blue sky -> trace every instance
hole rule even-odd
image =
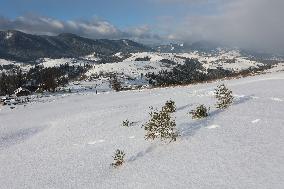
[[[196,3],[190,4],[180,1],[178,4],[173,1],[145,0],[0,0],[0,15],[14,20],[16,17],[28,14],[35,14],[54,18],[62,20],[87,19],[94,17],[98,17],[106,20],[121,28],[147,24],[153,24],[161,17],[172,17],[179,18],[191,14],[208,14],[214,12],[216,8],[211,4],[202,4]]]
[[[130,38],[139,41],[157,42],[165,39],[172,32],[172,28],[183,22],[183,19],[190,16],[200,16],[216,14],[218,11],[218,2],[224,0],[0,0],[0,29],[5,30],[10,29],[14,29],[29,33],[53,35],[64,32],[68,32],[91,38]]]

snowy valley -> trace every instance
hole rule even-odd
[[[117,75],[121,83],[128,88],[145,87],[149,87],[149,77],[146,75],[150,73],[157,74],[163,71],[171,71],[178,65],[183,65],[187,59],[196,59],[201,63],[203,68],[202,72],[207,73],[207,70],[212,70],[220,68],[227,70],[233,73],[238,73],[246,70],[250,70],[259,69],[268,65],[271,67],[263,68],[263,70],[272,67],[276,70],[283,70],[283,59],[269,60],[274,62],[272,63],[263,63],[263,61],[258,61],[252,58],[241,55],[240,51],[236,50],[232,50],[218,49],[218,52],[212,53],[195,51],[187,53],[170,53],[150,52],[130,53],[124,54],[120,52],[110,56],[113,57],[120,58],[122,61],[106,63],[100,63],[100,58],[95,53],[77,58],[62,58],[58,59],[46,58],[37,59],[33,64],[15,61],[11,61],[3,59],[0,59],[0,65],[2,68],[0,71],[5,73],[14,72],[18,69],[24,70],[22,72],[27,72],[31,69],[39,66],[43,68],[50,68],[57,67],[68,64],[70,66],[83,66],[88,65],[88,70],[84,75],[83,79],[75,80],[65,87],[65,89],[73,89],[77,92],[79,82],[82,90],[87,90],[91,88],[96,88],[96,90],[103,91],[111,90],[109,82],[111,75]],[[76,87],[71,83],[77,83]]]

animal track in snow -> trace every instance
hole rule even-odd
[[[96,141],[92,141],[87,143],[87,144],[92,145],[99,143],[103,143],[105,140],[100,140]]]
[[[237,98],[243,98],[247,96],[245,95],[240,95],[234,94],[236,95],[232,95]]]
[[[259,99],[260,97],[252,95],[247,95],[249,96],[245,95],[239,95],[235,94],[237,95],[232,95],[238,99],[244,98],[255,99]]]
[[[259,119],[258,119],[251,121],[253,124],[257,123],[261,120]]]
[[[215,129],[221,127],[218,125],[211,125],[206,127],[208,129]]]

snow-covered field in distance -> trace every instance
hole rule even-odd
[[[21,62],[12,61],[3,59],[0,58],[0,66],[14,65],[20,67],[23,71],[27,71],[31,69],[33,66],[29,64],[25,64]],[[0,73],[3,71],[5,70],[0,70]]]
[[[264,64],[259,62],[252,60],[248,57],[242,56],[238,50],[229,50],[219,49],[218,53],[213,54],[209,53],[195,51],[187,53],[170,53],[150,52],[130,53],[129,57],[120,62],[109,63],[105,64],[97,64],[96,62],[101,59],[97,56],[95,52],[91,54],[77,59],[75,58],[60,58],[58,59],[44,58],[37,60],[36,63],[45,67],[52,67],[67,63],[71,65],[77,65],[92,64],[97,65],[88,72],[89,75],[93,73],[106,72],[116,72],[121,73],[126,72],[124,73],[131,77],[143,73],[154,72],[158,72],[162,70],[167,70],[171,68],[176,65],[171,65],[161,62],[162,60],[166,59],[175,62],[175,64],[183,64],[186,58],[194,58],[199,60],[203,65],[204,69],[215,69],[218,67],[222,67],[229,70],[238,71],[250,68],[251,67],[257,67]],[[32,65],[11,61],[0,59],[0,65],[4,65],[13,64],[19,66],[25,70],[31,69]],[[148,61],[136,61],[137,58],[144,58],[149,56],[150,60]],[[114,56],[121,57],[120,53],[116,53]]]
[[[57,59],[45,58],[38,59],[35,64],[28,64],[0,59],[0,66],[12,64],[21,68],[25,73],[27,71],[36,65],[40,65],[44,67],[56,67],[65,64],[83,66],[87,64],[91,66],[85,74],[87,77],[85,81],[80,81],[78,85],[73,85],[71,81],[64,90],[71,90],[76,92],[85,91],[92,91],[103,92],[111,90],[109,83],[109,74],[117,74],[122,85],[127,88],[135,88],[143,86],[144,88],[149,86],[149,80],[144,76],[148,73],[157,73],[163,70],[171,71],[176,66],[179,64],[184,64],[186,58],[191,58],[198,59],[202,64],[206,71],[208,69],[215,69],[219,67],[236,72],[252,68],[256,68],[264,64],[247,57],[242,56],[239,50],[235,50],[217,49],[219,50],[213,53],[193,51],[186,53],[171,53],[149,52],[131,53],[126,56],[124,53],[116,53],[113,57],[125,58],[119,62],[107,63],[102,64],[97,61],[101,60],[95,52],[87,56],[76,58],[61,58]],[[280,63],[272,69],[265,72],[273,72],[284,69],[282,64]],[[1,72],[5,72],[5,68],[0,71]],[[147,60],[142,60],[146,58]]]
[[[116,72],[127,76],[134,77],[151,72],[157,73],[162,70],[171,70],[175,65],[179,64],[183,64],[186,58],[191,58],[198,59],[203,65],[204,69],[215,69],[218,67],[234,71],[239,71],[247,69],[251,67],[256,68],[263,65],[262,63],[252,60],[247,57],[242,57],[239,51],[230,51],[220,50],[218,54],[202,53],[196,51],[188,53],[167,53],[151,52],[131,53],[130,57],[121,62],[115,63],[110,63],[97,65],[92,69],[88,71],[87,75],[96,74],[101,73],[99,72],[107,73],[111,72],[115,73]],[[166,59],[177,63],[174,65],[170,65],[166,63],[160,62],[164,59]],[[136,61],[137,58],[144,58],[147,57],[151,60],[147,61]]]
[[[222,81],[232,90],[235,97],[235,103],[229,109],[222,111],[217,111],[214,107],[215,100],[213,94],[213,90],[220,82],[177,87],[150,89],[96,94],[92,92],[74,93],[67,95],[50,97],[51,100],[30,104],[13,109],[0,107],[0,153],[0,188],[124,188],[219,188],[281,189],[284,185],[284,120],[283,116],[284,108],[284,72],[268,74],[227,81]],[[148,120],[149,106],[160,108],[169,99],[175,100],[178,111],[174,114],[181,136],[175,143],[165,144],[159,142],[144,141],[144,131],[140,126]],[[204,104],[212,107],[210,115],[207,119],[199,120],[192,120],[188,112],[199,104]],[[124,150],[126,154],[126,163],[118,169],[111,168],[112,156],[117,148]],[[128,128],[121,127],[121,122],[126,119],[135,122],[135,126]]]

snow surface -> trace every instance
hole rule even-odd
[[[6,40],[8,40],[13,37],[13,32],[8,32],[5,37]]]
[[[279,63],[275,65],[270,69],[269,69],[265,71],[269,73],[273,72],[277,72],[284,71],[284,63]]]
[[[18,66],[25,72],[26,72],[32,68],[35,66],[32,66],[32,65],[19,62],[13,61],[2,59],[0,57],[0,65],[13,65]],[[5,71],[4,69],[3,71]]]
[[[95,74],[99,74],[100,72],[107,73],[117,73],[122,74],[133,77],[140,77],[142,72],[142,74],[145,74],[152,72],[157,73],[162,70],[169,70],[169,68],[164,65],[164,64],[160,62],[140,61],[132,61],[128,62],[124,62],[112,63],[101,64],[95,65],[95,67],[87,72],[86,75],[89,76],[95,73]]]
[[[58,59],[44,58],[42,63],[41,61],[40,65],[41,65],[45,67],[57,67],[61,65],[68,64],[71,66],[72,65],[82,65],[82,66],[87,63],[83,60],[77,60],[73,58],[62,58]],[[88,55],[88,56],[84,57],[87,59],[85,60],[89,60],[93,59],[91,57],[92,55]],[[94,55],[93,53],[93,55],[93,57]]]
[[[95,52],[91,54],[86,56],[80,57],[87,60],[95,61],[99,61],[101,59],[97,57],[97,53]]]
[[[142,52],[138,53],[131,53],[131,56],[123,61],[126,61],[124,62],[134,61],[138,58],[142,58],[149,57],[151,62],[157,62],[162,60],[163,59],[167,59],[172,60],[178,62],[180,62],[180,60],[179,58],[175,58],[176,53],[166,53],[150,52]]]
[[[15,62],[3,59],[0,59],[0,65],[9,65],[14,63]]]
[[[236,188],[265,189],[269,188],[280,189],[284,187],[284,119],[283,115],[284,109],[284,72],[268,74],[234,80],[179,87],[147,90],[103,93],[99,94],[88,92],[43,98],[43,101],[18,107],[12,110],[5,107],[0,107],[0,188],[6,189],[39,188],[124,188],[198,188],[219,189]],[[181,136],[177,141],[169,144],[144,141],[144,131],[140,126],[148,120],[149,106],[160,108],[169,99],[174,100],[177,105],[176,120]],[[228,109],[221,112],[212,107],[215,102],[213,89],[222,82],[232,89],[235,96],[235,103]],[[211,105],[211,113],[207,119],[193,121],[187,113],[198,104]],[[117,148],[124,150],[126,154],[126,162],[122,167],[115,169],[110,167],[113,154]],[[125,118],[135,123],[133,127],[125,128],[120,125]]]

